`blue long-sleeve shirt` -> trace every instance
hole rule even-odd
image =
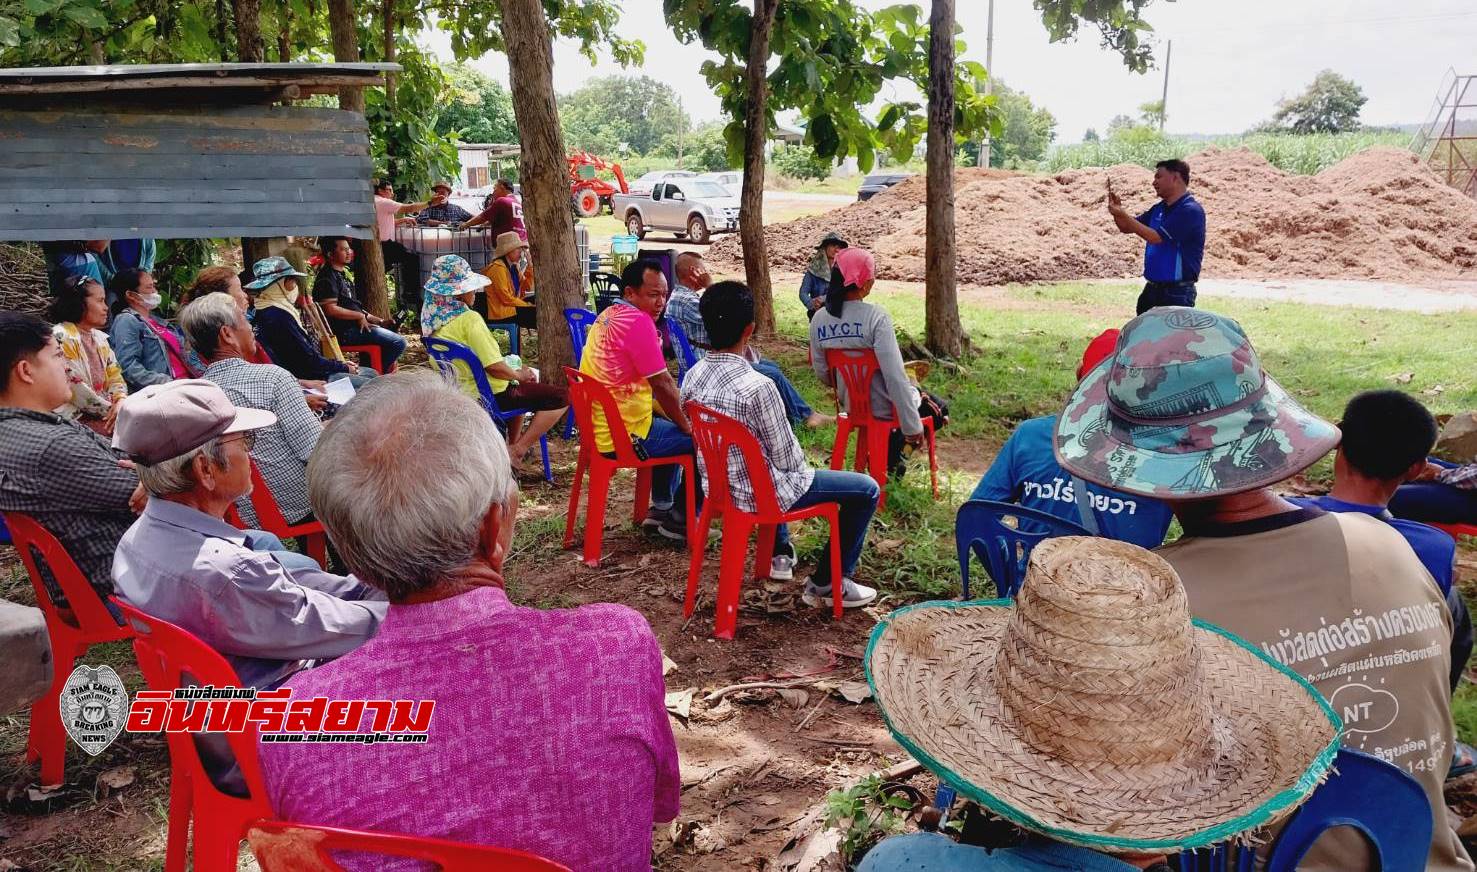
[[[297,379],[324,380],[330,375],[349,371],[346,364],[323,356],[302,327],[289,314],[274,307],[257,309],[254,325],[258,339],[266,349],[273,363],[287,370]]]

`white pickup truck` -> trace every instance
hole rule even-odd
[[[712,233],[736,231],[738,227],[739,201],[722,186],[711,181],[691,178],[680,178],[657,182],[648,194],[618,194],[613,197],[612,212],[623,219],[629,234],[642,238],[648,230],[670,231],[700,245],[709,241]]]

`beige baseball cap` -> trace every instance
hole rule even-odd
[[[138,463],[154,464],[185,454],[222,435],[270,427],[278,418],[272,412],[234,406],[219,386],[205,379],[183,379],[146,387],[123,400],[117,414],[113,444]]]

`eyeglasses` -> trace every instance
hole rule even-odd
[[[239,441],[243,444],[243,448],[249,453],[253,450],[256,439],[256,431],[243,431],[234,438],[221,440],[220,444],[226,444],[232,442]]]

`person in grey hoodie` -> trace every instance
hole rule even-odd
[[[864,301],[875,283],[875,261],[869,252],[854,246],[838,251],[833,266],[830,286],[825,298],[825,308],[816,314],[810,325],[810,355],[815,375],[825,384],[837,389],[844,408],[850,406],[837,373],[827,364],[826,351],[838,349],[870,349],[875,353],[880,367],[871,382],[871,409],[874,417],[885,420],[898,419],[901,438],[890,439],[888,467],[896,473],[903,441],[916,447],[924,444],[924,429],[919,413],[920,393],[908,378],[890,314],[881,307]]]

